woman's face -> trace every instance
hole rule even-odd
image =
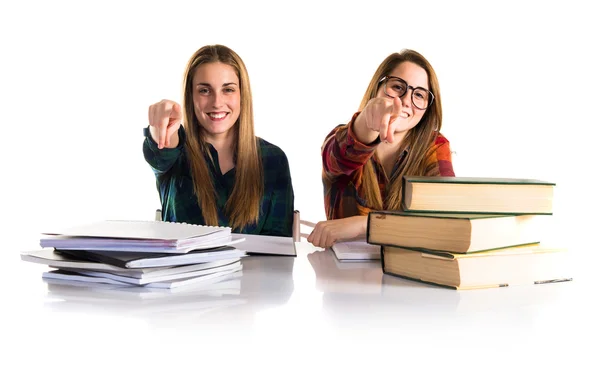
[[[193,77],[193,99],[195,116],[208,135],[214,139],[229,132],[238,119],[240,114],[240,103],[241,97],[239,79],[233,67],[227,64],[219,62],[201,64],[197,69]]]
[[[419,123],[426,111],[418,108],[412,102],[411,97],[413,96],[414,88],[420,87],[429,90],[427,71],[421,67],[411,62],[406,61],[399,64],[390,72],[389,77],[398,77],[405,81],[410,87],[401,98],[402,108],[399,117],[406,119],[406,123],[403,124],[405,127],[403,131],[407,131],[413,128]],[[377,97],[386,97],[383,84],[381,85],[377,93]]]

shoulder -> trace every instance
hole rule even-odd
[[[438,163],[443,162],[452,162],[452,152],[450,148],[450,142],[445,136],[440,133],[439,132],[431,147],[430,151],[430,155],[428,159],[429,160],[437,161]]]
[[[449,145],[449,141],[443,134],[439,133],[438,134],[435,140],[434,141],[434,145],[437,146],[445,145]]]
[[[280,147],[261,138],[257,137],[259,152],[263,165],[265,169],[270,168],[270,169],[277,168],[285,167],[289,166],[287,155],[285,153]]]
[[[440,133],[438,133],[431,146],[430,145],[430,150],[436,152],[439,156],[440,154],[444,155],[445,152],[448,156],[450,153],[450,143],[448,139],[443,135]]]
[[[257,139],[262,158],[276,157],[281,158],[286,156],[285,152],[281,148],[276,145],[265,140],[257,136]]]
[[[274,184],[280,182],[281,176],[288,177],[290,176],[290,166],[286,154],[280,147],[265,140],[257,137],[260,155],[262,163],[263,171],[266,174],[264,182]]]

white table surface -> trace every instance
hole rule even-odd
[[[410,281],[382,274],[379,262],[339,264],[330,251],[317,250],[306,242],[297,243],[298,257],[250,257],[243,260],[244,267],[238,287],[223,295],[201,289],[142,297],[139,293],[102,292],[76,287],[50,286],[40,277],[46,266],[24,262],[13,252],[2,261],[6,274],[3,280],[2,365],[0,369],[0,379],[167,379],[181,376],[214,379],[362,379],[382,376],[397,379],[408,376],[424,379],[550,379],[599,380],[597,363],[599,339],[598,287],[585,270],[573,282],[479,290],[457,291]]]

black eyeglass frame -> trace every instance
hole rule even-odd
[[[384,76],[379,80],[379,84],[383,83],[384,88],[384,92],[388,97],[392,97],[387,92],[387,84],[388,80],[392,79],[399,80],[406,84],[406,91],[398,97],[400,98],[403,97],[409,89],[412,90],[411,97],[411,101],[413,105],[417,108],[421,110],[425,110],[430,107],[433,102],[435,97],[433,93],[429,90],[422,87],[415,87],[411,86],[403,79],[399,77],[393,76]],[[425,108],[418,107],[413,99],[414,93],[414,91],[418,89],[428,92],[430,96],[428,104]]]

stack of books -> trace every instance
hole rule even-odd
[[[109,220],[44,233],[40,243],[42,250],[21,252],[21,260],[47,265],[52,268],[42,274],[44,279],[61,280],[66,281],[168,289],[194,284],[214,282],[242,269],[241,258],[246,256],[246,251],[231,246],[244,238],[233,239],[230,228],[155,221],[129,221]]]
[[[367,243],[381,245],[381,262],[383,273],[458,289],[497,287],[526,284],[536,284],[571,280],[571,262],[566,249],[542,243],[549,216],[552,215],[554,183],[528,179],[404,176],[403,181],[403,211],[376,211],[369,214],[367,232]]]

